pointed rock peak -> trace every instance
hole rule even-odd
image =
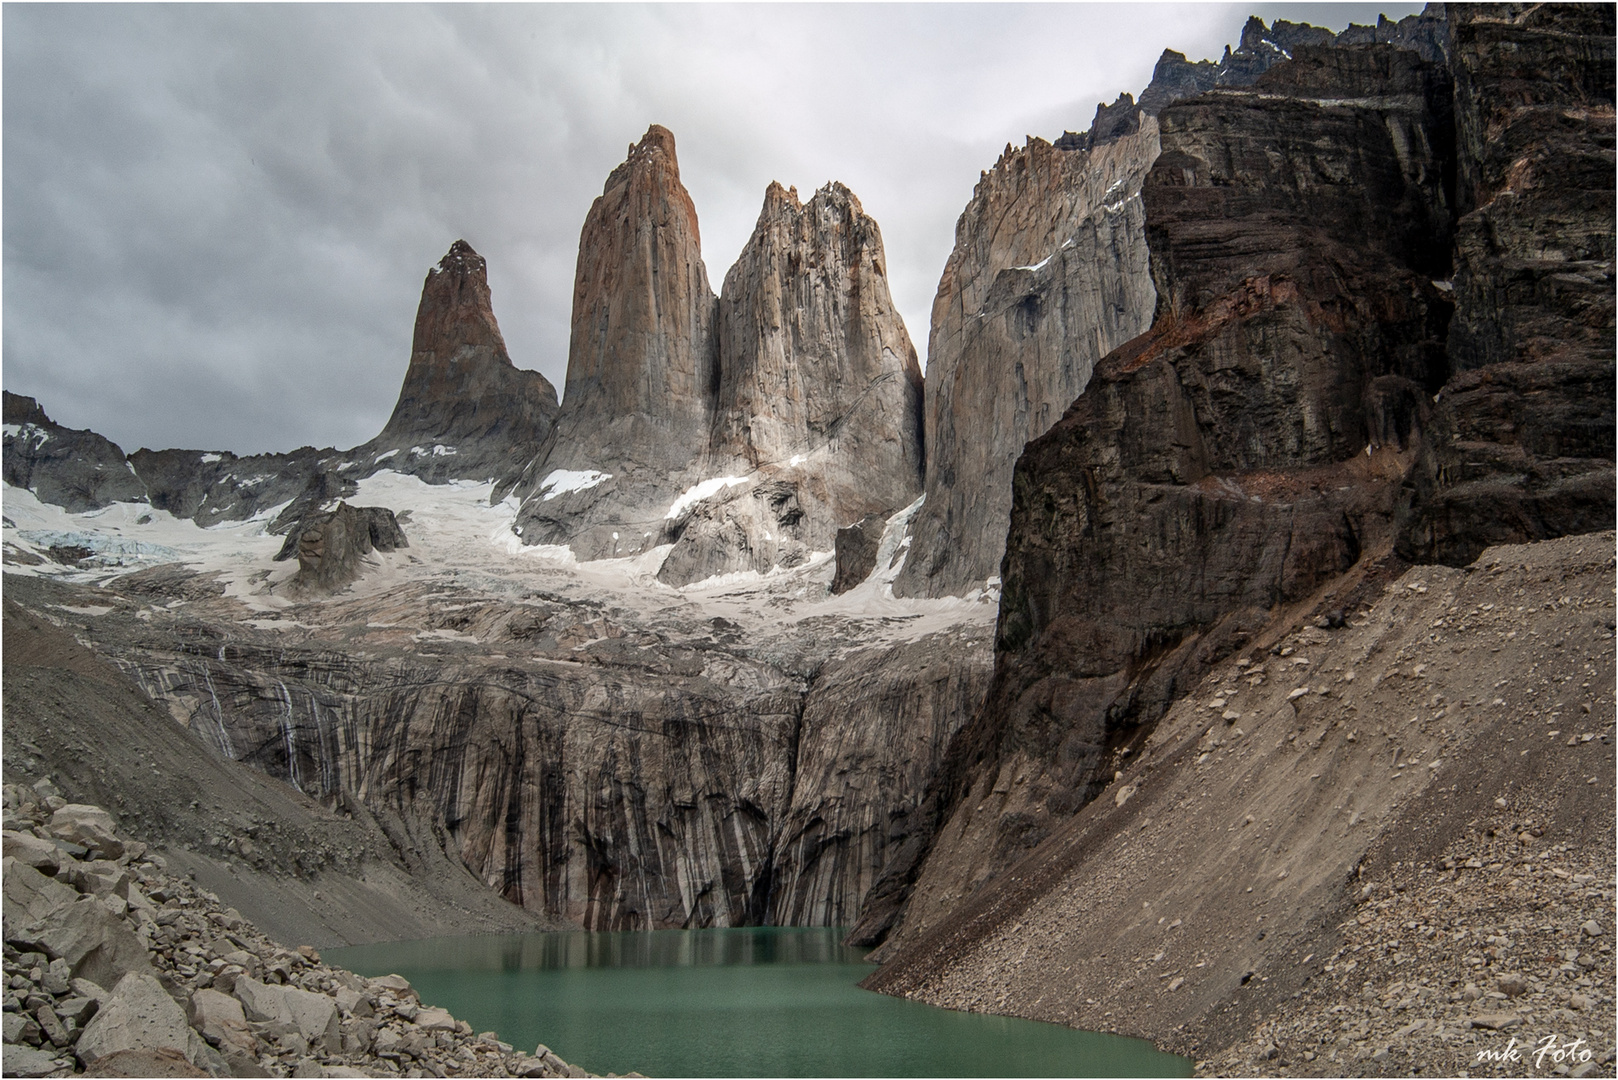
[[[423,287],[414,334],[412,364],[447,360],[463,346],[486,346],[492,349],[494,358],[509,365],[504,342],[493,313],[485,260],[465,240],[456,240],[442,259],[429,271]]]
[[[641,166],[661,165],[669,170],[677,182],[679,175],[674,135],[666,128],[657,124],[651,124],[639,142],[629,147],[626,160],[620,169]]]
[[[859,200],[851,190],[839,181],[830,181],[815,193],[810,203],[839,205],[846,204],[858,215],[863,215],[863,208]]]
[[[1254,15],[1249,17],[1243,28],[1238,48],[1243,51],[1256,51],[1262,47],[1268,34],[1268,29],[1262,19]]]
[[[453,272],[461,274],[486,274],[486,262],[464,239],[458,239],[451,246],[446,254],[430,272],[434,274]]]
[[[796,207],[801,205],[796,187],[786,188],[776,181],[772,180],[766,189],[764,205],[766,212],[778,207]]]

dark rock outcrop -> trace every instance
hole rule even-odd
[[[1454,281],[1455,313],[1447,343],[1451,377],[1436,405],[1426,452],[1416,476],[1416,509],[1400,538],[1400,552],[1412,560],[1464,564],[1490,544],[1532,540],[1611,527],[1614,519],[1614,14],[1610,5],[1482,5],[1453,7],[1451,26],[1460,168]]]
[[[997,638],[997,674],[983,708],[952,748],[953,789],[940,795],[939,861],[967,851],[980,874],[992,874],[1024,854],[1107,783],[1101,763],[1150,724],[1215,660],[1247,639],[1278,604],[1300,601],[1368,553],[1389,551],[1432,394],[1442,383],[1449,300],[1431,281],[1448,273],[1450,85],[1444,70],[1392,46],[1300,47],[1247,88],[1220,88],[1160,113],[1162,148],[1143,189],[1158,313],[1150,331],[1109,354],[1061,422],[1030,444],[1017,464]],[[1015,777],[1008,799],[982,802],[989,790]]]
[[[361,476],[380,466],[416,475],[431,483],[451,479],[492,479],[508,473],[513,463],[537,452],[549,435],[559,409],[554,388],[541,373],[514,367],[493,313],[485,260],[460,239],[426,277],[415,323],[411,356],[397,405],[378,437],[351,452]]]
[[[374,551],[391,551],[409,546],[392,510],[382,507],[355,507],[340,501],[334,510],[305,516],[292,527],[282,548],[275,558],[278,562],[296,555],[300,570],[282,586],[286,592],[297,594],[331,592],[359,578],[366,565],[366,557]]]
[[[119,501],[146,502],[146,489],[130,467],[120,447],[93,431],[65,428],[51,419],[33,398],[5,391],[3,395],[4,438],[0,453],[5,483],[32,491],[43,502],[61,506],[73,513],[98,509]]]
[[[880,542],[886,525],[886,518],[873,513],[845,528],[839,529],[836,535],[834,553],[836,570],[829,590],[834,596],[848,591],[867,579],[876,566]]]
[[[1362,39],[1393,44],[1434,61],[1442,57],[1442,15],[1433,10],[1393,23],[1351,28],[1344,35],[1279,19],[1271,27],[1254,17],[1244,27],[1240,44],[1217,61],[1188,62],[1183,54],[1166,49],[1138,103],[1127,94],[1098,107],[1090,130],[1008,151],[982,179],[957,226],[956,243],[935,298],[927,386],[927,501],[916,520],[911,553],[894,587],[903,596],[964,594],[998,573],[1009,515],[1011,471],[1026,442],[1046,432],[1084,387],[1096,360],[1151,325],[1153,301],[1139,185],[1159,153],[1155,117],[1172,103],[1220,87],[1245,87],[1300,49]]]

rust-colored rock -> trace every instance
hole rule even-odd
[[[570,543],[583,558],[636,552],[656,542],[667,505],[689,482],[707,447],[712,387],[717,375],[716,301],[702,259],[696,210],[680,179],[673,134],[654,124],[610,176],[583,223],[575,281],[566,389],[553,435],[514,484],[523,502],[517,523],[525,543]],[[600,474],[599,483],[558,493],[556,475]]]
[[[352,452],[364,474],[379,466],[419,475],[430,482],[450,478],[493,478],[508,470],[514,457],[536,452],[549,434],[558,409],[554,386],[540,373],[513,366],[492,308],[485,260],[463,240],[457,240],[425,279],[415,324],[410,362],[395,409],[379,436]]]

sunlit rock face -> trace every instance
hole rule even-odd
[[[1061,149],[1036,138],[1020,149],[1009,148],[981,181],[957,225],[955,247],[945,268],[933,308],[926,405],[927,499],[915,523],[911,553],[894,588],[902,595],[937,596],[965,593],[998,574],[1011,502],[1011,473],[1024,445],[1054,424],[1087,383],[1097,359],[1149,326],[1155,296],[1148,268],[1140,185],[1158,151],[1157,121],[1131,108],[1137,129],[1090,149]]]
[[[570,544],[582,559],[636,553],[659,542],[664,512],[682,489],[698,480],[707,447],[713,385],[717,375],[717,298],[710,287],[702,258],[696,210],[680,179],[673,135],[654,124],[608,177],[582,228],[575,281],[566,386],[554,433],[509,485],[523,502],[517,525],[525,543]],[[588,485],[557,480],[571,475],[594,478]]]

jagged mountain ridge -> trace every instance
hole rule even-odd
[[[980,181],[956,228],[956,241],[934,299],[926,392],[926,502],[915,520],[912,551],[894,588],[903,596],[945,596],[991,587],[999,575],[1010,511],[1013,468],[1026,443],[1048,430],[1086,386],[1098,359],[1150,327],[1158,300],[1148,264],[1142,184],[1159,153],[1157,114],[1174,102],[1221,87],[1248,86],[1300,46],[1381,41],[1440,61],[1443,47],[1441,7],[1417,15],[1333,34],[1320,28],[1278,20],[1271,26],[1250,17],[1235,51],[1228,48],[1220,61],[1188,62],[1183,54],[1165,49],[1138,103],[1129,93],[1098,107],[1089,130],[1006,150]]]
[[[308,513],[331,509],[337,499],[354,495],[356,482],[385,468],[434,481],[495,478],[527,447],[547,436],[558,407],[554,389],[542,374],[513,366],[493,314],[484,261],[464,240],[458,240],[426,277],[417,315],[411,356],[396,407],[379,436],[349,451],[303,447],[289,452],[239,456],[228,451],[138,450],[131,455],[100,435],[67,429],[51,420],[33,399],[5,391],[5,482],[34,491],[41,499],[78,511],[102,508],[116,501],[142,502],[205,526],[246,519],[288,503],[271,527],[279,533],[292,528]]]

